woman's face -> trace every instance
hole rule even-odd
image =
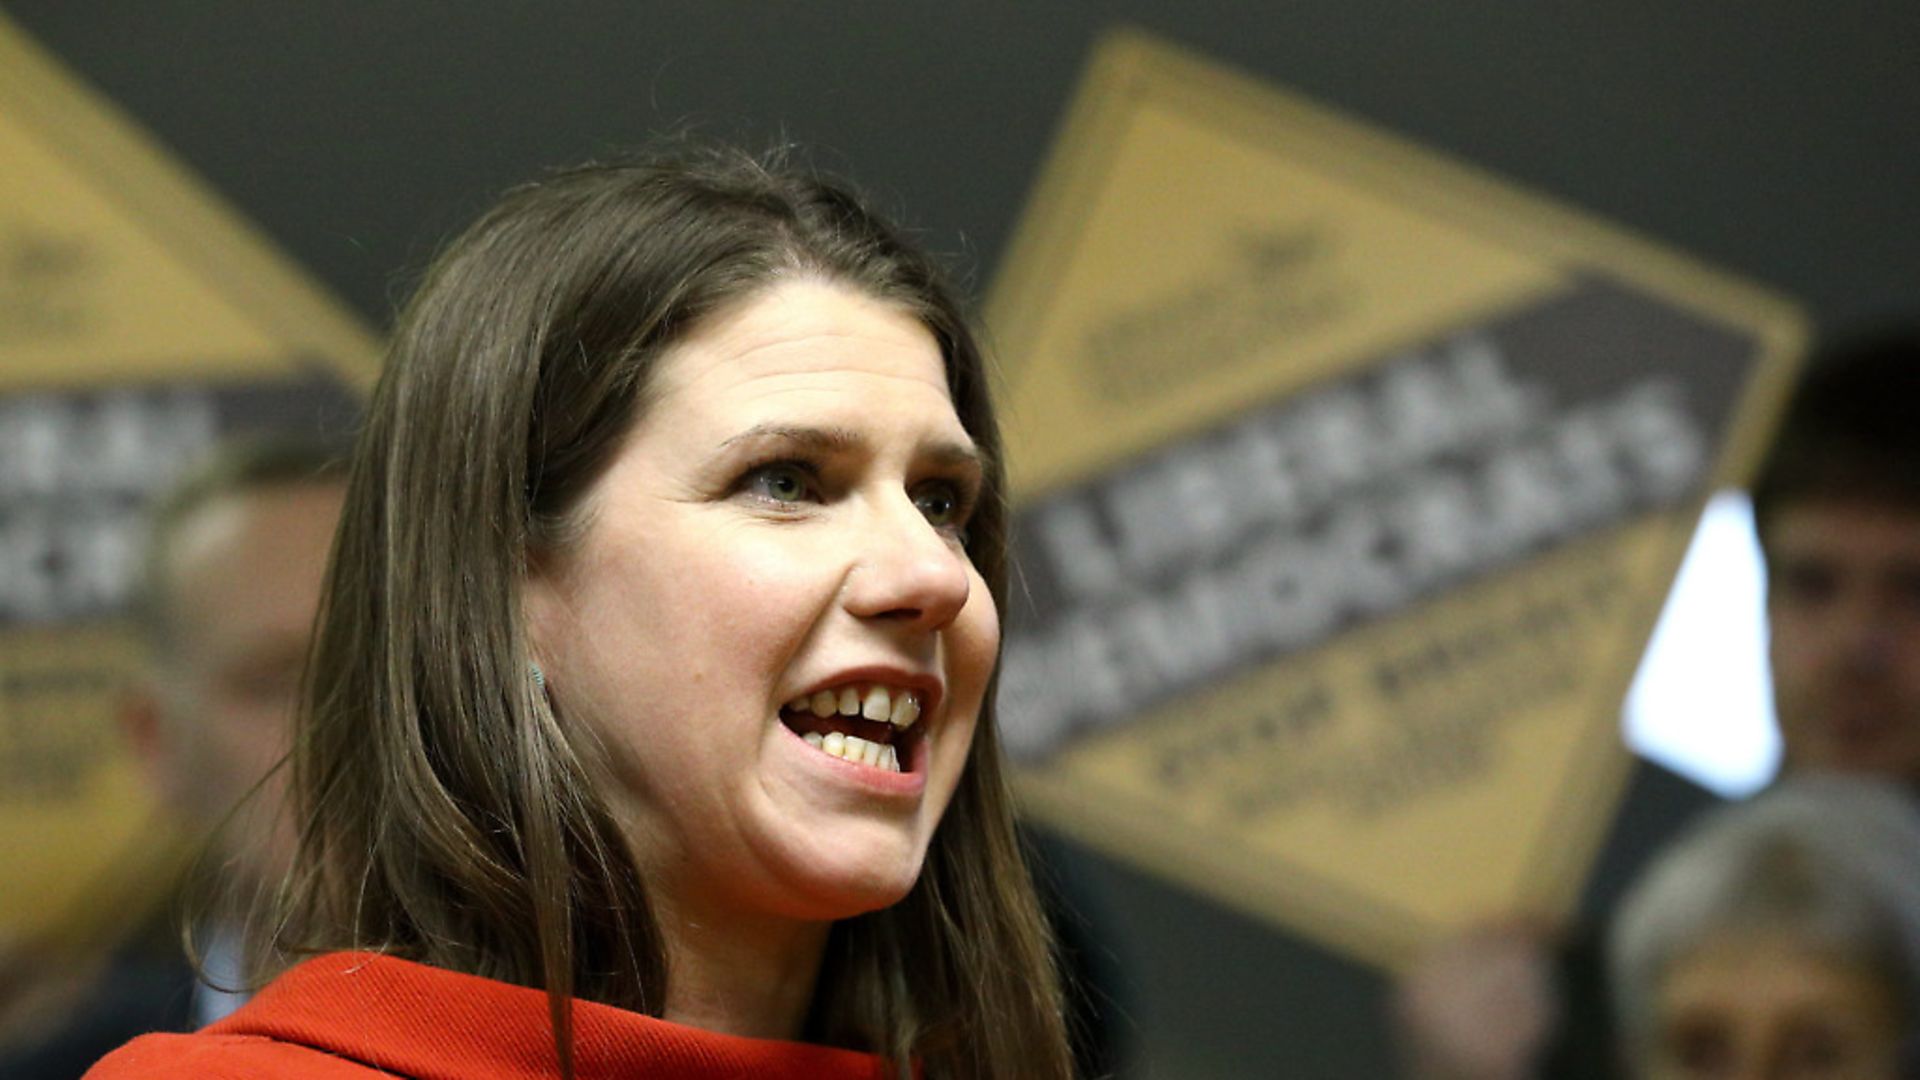
[[[585,501],[582,538],[540,566],[527,585],[534,645],[558,709],[598,737],[611,761],[612,802],[655,894],[689,912],[739,911],[802,920],[834,920],[888,905],[907,893],[964,767],[1000,638],[996,609],[962,542],[983,475],[975,446],[954,411],[937,343],[914,317],[844,286],[794,280],[752,296],[699,327],[660,358],[651,403]]]
[[[1783,932],[1723,934],[1675,961],[1662,982],[1657,999],[1651,1076],[1663,1080],[1898,1080],[1903,1015],[1896,997],[1879,975]]]

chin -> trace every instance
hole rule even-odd
[[[917,882],[923,862],[923,852],[916,851],[910,857],[904,853],[896,858],[844,858],[824,857],[787,877],[792,886],[786,898],[803,906],[801,917],[817,921],[836,921],[866,914],[892,906],[905,898]]]
[[[921,866],[916,862],[910,870],[875,873],[841,881],[836,893],[837,918],[848,918],[888,908],[905,899],[917,882]]]

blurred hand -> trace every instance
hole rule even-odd
[[[1401,977],[1396,991],[1395,1021],[1407,1055],[1410,1076],[1423,1080],[1528,1080],[1560,1016],[1561,1004],[1555,982],[1552,935],[1539,926],[1511,923],[1476,928],[1440,945]]]

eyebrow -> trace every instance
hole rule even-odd
[[[724,450],[743,443],[772,442],[787,443],[799,448],[830,454],[843,454],[863,450],[869,445],[866,437],[853,429],[841,426],[820,427],[763,422],[727,438],[720,446]],[[987,455],[975,444],[942,439],[925,448],[921,453],[941,467],[962,467],[976,470],[984,476],[987,472]]]

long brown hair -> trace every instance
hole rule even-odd
[[[572,541],[578,503],[646,409],[653,361],[703,319],[789,276],[843,283],[913,313],[939,342],[957,415],[989,460],[988,496],[972,525],[968,550],[998,604],[1005,605],[1007,526],[997,435],[982,354],[940,269],[839,183],[732,151],[707,147],[627,164],[576,168],[510,192],[438,258],[400,320],[354,461],[344,515],[321,615],[293,764],[295,798],[304,815],[300,856],[269,924],[265,971],[319,949],[365,948],[549,991],[562,1074],[572,1074],[568,1005],[575,997],[658,1014],[666,998],[666,964],[644,884],[591,777],[587,737],[548,705],[531,680],[520,593],[531,560]],[[1015,836],[989,692],[966,769],[911,892],[900,904],[834,926],[806,1037],[920,1063],[928,1077],[1067,1077],[1071,1070],[1046,931]]]

